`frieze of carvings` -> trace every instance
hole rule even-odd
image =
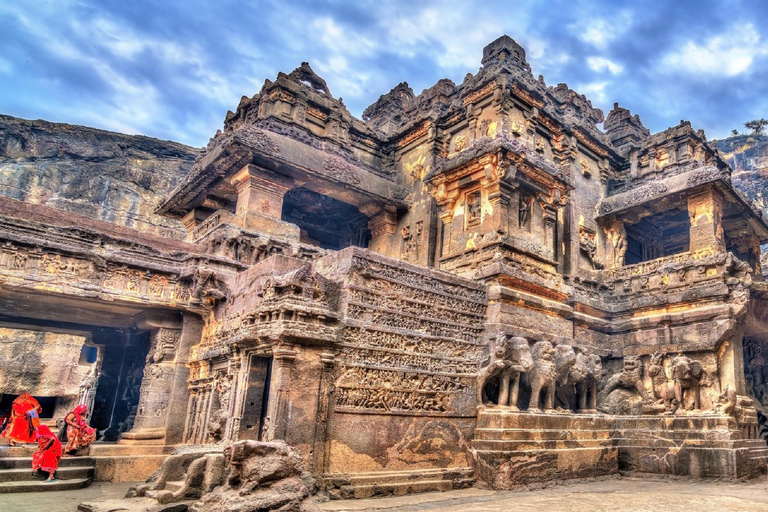
[[[541,108],[543,106],[543,102],[537,99],[527,91],[521,87],[519,83],[515,82],[511,87],[512,93],[517,97],[523,100],[527,103],[537,108]]]
[[[355,347],[343,347],[340,353],[343,360],[348,366],[359,365],[369,367],[377,367],[410,371],[419,371],[444,374],[458,374],[471,375],[477,371],[477,361],[455,360],[408,353],[401,353]]]
[[[463,105],[468,105],[476,102],[492,94],[497,87],[497,83],[493,81],[484,86],[478,90],[471,93],[465,97],[462,101]]]
[[[309,115],[318,119],[324,121],[328,118],[327,117],[326,113],[321,110],[317,108],[312,106],[308,106],[306,110],[307,115]]]
[[[441,315],[437,308],[446,308],[460,312],[484,317],[486,309],[486,305],[456,297],[442,294],[420,288],[416,288],[396,282],[389,281],[384,279],[368,279],[365,283],[365,287],[358,287],[354,285],[350,288],[359,289],[364,292],[372,292],[379,296],[385,296],[415,301],[431,305],[436,308],[436,314]]]
[[[408,353],[441,356],[446,358],[461,359],[476,361],[480,358],[485,349],[485,345],[469,343],[464,341],[447,338],[440,338],[423,335],[406,334],[380,329],[371,329],[354,326],[347,326],[344,330],[341,344],[346,346],[380,348],[407,352]]]
[[[279,153],[279,148],[272,140],[265,131],[259,129],[252,126],[248,126],[233,132],[232,137],[240,141],[246,145],[263,153]]]
[[[688,186],[695,186],[699,184],[721,179],[730,182],[730,177],[727,171],[724,171],[717,168],[709,168],[693,172],[687,179],[686,182]]]
[[[384,296],[354,288],[350,293],[349,299],[352,303],[385,309],[395,312],[409,314],[419,316],[423,318],[441,319],[457,323],[466,323],[470,324],[475,323],[482,322],[483,316],[469,315],[453,310],[445,308],[436,308],[430,304],[402,299],[402,298]]]
[[[409,144],[419,138],[427,134],[432,124],[428,121],[423,121],[399,140],[397,141],[396,146],[397,148],[401,148]]]
[[[361,180],[357,173],[348,162],[336,156],[332,156],[327,159],[323,165],[323,169],[328,176],[337,180],[356,185],[360,184]]]
[[[444,282],[434,278],[426,278],[425,275],[402,268],[371,260],[355,257],[352,262],[353,267],[360,274],[400,283],[411,287],[449,295],[465,300],[484,303],[486,299],[486,295],[484,289],[476,289]]]
[[[652,182],[637,188],[628,193],[625,200],[629,205],[644,201],[666,192],[667,192],[668,188],[666,184],[658,182]]]
[[[715,255],[714,250],[710,248],[706,248],[697,251],[681,253],[666,257],[660,258],[650,261],[603,271],[608,280],[620,280],[654,272],[664,267],[674,265],[685,265],[685,271],[681,274],[687,277],[687,272],[695,267],[700,268],[699,273],[703,276],[706,272],[706,268],[715,266],[725,264],[727,258],[726,254]],[[677,269],[678,275],[683,269]]]
[[[606,149],[594,142],[589,136],[578,129],[574,131],[574,135],[578,141],[591,150],[597,154],[602,157],[607,157],[608,153]]]
[[[375,140],[369,137],[364,136],[353,132],[351,132],[350,135],[351,140],[362,144],[367,146],[371,148],[375,148],[379,147],[379,143]]]
[[[386,327],[416,331],[438,337],[449,337],[475,343],[479,342],[483,328],[475,328],[460,324],[454,324],[449,322],[426,319],[408,315],[397,314],[358,304],[349,304],[347,310],[348,319],[370,322]]]

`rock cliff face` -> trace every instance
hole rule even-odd
[[[155,215],[153,211],[159,199],[177,183],[190,170],[198,150],[175,142],[163,141],[142,136],[132,136],[90,128],[37,120],[31,121],[0,115],[0,194],[30,203],[42,204],[151,233],[181,239],[186,232],[179,221]]]
[[[733,185],[743,193],[762,210],[766,218],[768,218],[768,136],[738,135],[717,142],[717,148],[723,157],[733,169]],[[763,247],[763,269],[764,273],[768,272],[768,245]]]

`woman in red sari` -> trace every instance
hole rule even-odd
[[[11,411],[10,419],[4,432],[2,432],[2,436],[8,438],[12,446],[18,443],[34,443],[37,438],[36,433],[39,423],[39,415],[42,411],[40,404],[30,395],[25,391],[13,401]]]
[[[33,471],[41,470],[49,474],[47,481],[53,481],[55,472],[58,468],[59,462],[62,456],[62,446],[60,442],[47,425],[40,425],[38,429],[38,448],[32,457],[32,465]]]
[[[66,415],[65,420],[67,427],[67,444],[65,449],[66,453],[70,453],[86,447],[90,444],[95,441],[96,435],[95,429],[88,426],[85,417],[87,410],[87,406],[82,404],[77,406],[74,410]]]

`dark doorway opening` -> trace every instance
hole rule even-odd
[[[262,440],[263,429],[267,421],[269,395],[272,366],[272,357],[258,356],[254,355],[250,357],[248,379],[240,428],[240,439]]]

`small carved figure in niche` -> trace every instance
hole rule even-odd
[[[455,150],[456,152],[460,152],[464,149],[466,148],[467,140],[466,136],[461,135],[463,136],[458,136],[455,140]]]
[[[402,243],[401,257],[407,261],[410,255],[414,249],[414,238],[410,230],[410,226],[405,226],[401,229]]]
[[[685,410],[700,410],[700,397],[699,382],[703,374],[702,366],[699,361],[692,360],[686,356],[681,354],[672,359],[671,364],[671,371],[675,384],[675,397],[677,404]],[[693,396],[692,402],[684,403],[684,391],[690,389]]]
[[[480,191],[475,191],[468,194],[466,199],[467,209],[467,226],[473,226],[479,224],[481,217],[481,208],[482,208]]]
[[[544,153],[545,147],[544,139],[540,137],[536,139],[535,144],[535,150],[540,153]]]
[[[519,202],[519,213],[518,224],[520,228],[527,228],[530,219],[532,207],[533,198],[527,195],[521,194]]]
[[[591,176],[591,172],[590,170],[588,161],[585,159],[581,159],[580,162],[580,166],[582,175],[586,178],[590,178]]]
[[[520,136],[524,132],[525,128],[521,122],[517,121],[512,122],[510,129],[514,136]]]
[[[597,247],[596,240],[596,234],[580,225],[579,236],[580,250],[586,253],[594,269],[598,267],[595,260]]]
[[[487,392],[487,385],[491,378],[498,376],[498,394],[497,405],[517,410],[520,378],[521,373],[529,370],[534,365],[528,341],[521,337],[514,337],[508,340],[505,333],[500,333],[496,338],[494,351],[489,364],[480,371],[477,379],[478,405],[491,405]]]
[[[625,235],[621,231],[617,230],[614,233],[613,243],[614,255],[614,267],[619,267],[624,266],[626,251],[627,253],[627,240]]]

